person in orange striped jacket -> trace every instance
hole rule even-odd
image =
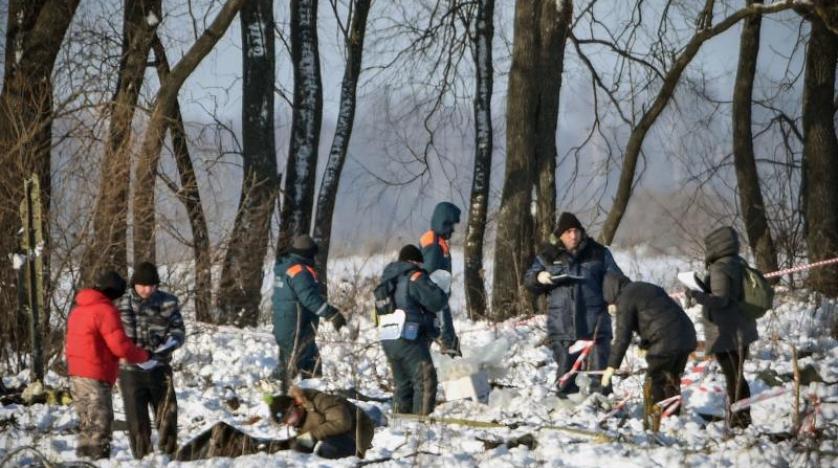
[[[435,206],[431,221],[431,228],[421,236],[420,243],[422,254],[424,259],[423,268],[431,275],[431,279],[450,291],[452,264],[450,249],[448,242],[454,232],[455,225],[460,222],[461,209],[449,202],[441,202]],[[438,342],[443,353],[453,356],[461,356],[459,339],[454,328],[451,310],[447,304],[439,313],[438,320],[441,326],[440,335]]]
[[[300,374],[305,378],[316,377],[322,375],[320,355],[315,339],[316,332],[321,318],[329,320],[338,331],[346,324],[346,319],[338,310],[327,302],[322,285],[314,268],[314,259],[318,247],[309,235],[300,235],[295,237],[285,253],[279,257],[274,269],[274,289],[272,298],[273,314],[273,333],[279,348],[277,367],[272,375],[278,382],[282,391],[287,391],[290,380]]]

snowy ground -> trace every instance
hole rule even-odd
[[[683,416],[666,418],[658,435],[642,431],[640,398],[630,399],[624,410],[598,424],[613,404],[627,395],[638,395],[642,374],[615,380],[616,395],[608,399],[595,395],[575,401],[559,400],[553,395],[556,367],[548,350],[542,343],[545,333],[544,317],[493,324],[464,319],[461,290],[455,283],[452,303],[466,358],[485,359],[492,347],[499,349],[506,375],[492,374],[493,389],[488,405],[465,400],[440,403],[430,423],[393,418],[387,403],[377,405],[390,417],[388,426],[378,428],[366,461],[382,460],[376,465],[493,466],[670,466],[693,465],[732,466],[835,466],[838,449],[835,442],[838,389],[838,347],[829,334],[834,303],[817,308],[801,293],[779,296],[776,310],[760,321],[761,340],[754,346],[745,371],[754,395],[772,388],[774,375],[785,381],[791,376],[791,344],[801,350],[800,367],[813,366],[827,383],[804,388],[801,396],[816,392],[823,401],[815,423],[821,436],[778,441],[776,435],[791,430],[792,397],[789,393],[753,406],[754,425],[746,430],[727,431],[721,421],[707,423],[698,413],[723,415],[723,378],[715,363],[702,379],[698,373],[687,374],[699,382],[685,389],[686,409]],[[187,344],[175,354],[176,382],[179,407],[179,440],[182,444],[216,422],[224,420],[255,436],[286,438],[288,429],[269,423],[261,383],[276,365],[276,349],[269,327],[245,330],[200,326],[190,320]],[[324,361],[324,379],[305,383],[326,390],[355,388],[372,397],[389,396],[391,385],[387,365],[368,317],[371,280],[362,278],[380,273],[387,256],[336,261],[329,277],[342,279],[332,297],[346,310],[352,310],[355,333],[345,330],[339,335],[326,324],[318,337]],[[12,405],[0,408],[0,461],[16,448],[32,445],[52,462],[74,461],[77,419],[71,407],[36,405],[29,407]],[[355,466],[360,460],[352,458],[335,462],[290,452],[188,463],[182,465],[220,466]],[[630,276],[670,285],[675,270],[690,268],[684,261],[618,252],[616,258]],[[169,462],[164,455],[151,455],[141,461],[132,460],[125,431],[116,430],[112,458],[100,466],[159,466]],[[487,442],[504,441],[529,434],[535,439],[535,446],[487,448]],[[440,417],[498,423],[506,427],[478,427],[440,422]],[[632,348],[622,368],[636,371],[646,366]],[[30,452],[14,456],[11,466],[37,460]],[[4,377],[5,385],[15,387],[27,380],[25,375]],[[116,419],[124,421],[121,398],[117,391],[114,396]],[[47,384],[65,387],[66,379],[51,372]],[[235,397],[241,402],[234,410],[227,402]],[[266,296],[272,279],[266,278]]]

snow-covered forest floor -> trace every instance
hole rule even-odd
[[[377,405],[389,418],[387,426],[377,428],[373,444],[364,461],[355,458],[333,461],[291,452],[252,455],[233,459],[214,459],[181,464],[208,466],[351,466],[371,461],[380,466],[624,466],[835,466],[838,449],[836,419],[838,402],[838,346],[830,336],[835,304],[814,305],[804,291],[778,294],[774,310],[759,321],[760,341],[753,346],[745,372],[754,396],[780,385],[790,386],[792,375],[792,345],[798,349],[800,369],[813,368],[824,382],[801,387],[801,410],[810,410],[814,393],[821,402],[814,421],[814,431],[791,438],[793,392],[753,405],[753,425],[747,429],[726,430],[723,420],[709,422],[700,414],[724,416],[724,379],[717,365],[711,362],[703,375],[695,369],[699,356],[689,362],[687,377],[697,382],[684,388],[685,406],[682,416],[665,418],[658,434],[643,431],[640,389],[645,362],[632,347],[622,367],[633,375],[615,378],[615,396],[583,395],[577,400],[558,400],[554,395],[556,366],[544,341],[546,333],[544,316],[495,324],[469,321],[463,312],[461,275],[455,275],[452,304],[466,359],[486,360],[501,355],[491,372],[492,391],[487,404],[468,401],[445,401],[441,387],[433,420],[422,422],[393,417],[388,403],[364,402],[359,405]],[[276,346],[269,326],[246,330],[200,325],[188,319],[188,340],[174,356],[180,444],[219,421],[226,421],[256,437],[285,438],[292,434],[285,428],[271,423],[263,397],[263,382],[276,364]],[[329,325],[321,326],[318,339],[324,363],[324,377],[304,384],[329,391],[353,388],[371,397],[388,397],[391,390],[389,370],[369,316],[372,283],[387,259],[380,258],[339,260],[330,268],[334,300],[353,316],[349,329],[336,334]],[[0,461],[19,447],[32,446],[50,462],[65,463],[75,460],[77,416],[70,405],[0,406]],[[631,255],[617,251],[617,261],[632,278],[652,280],[670,287],[677,270],[690,267],[678,259]],[[117,422],[111,459],[99,466],[161,466],[170,461],[159,453],[136,462],[132,460],[124,425]],[[24,450],[7,461],[12,466],[40,461],[36,453]],[[2,377],[7,388],[25,384],[28,373]],[[632,394],[625,409],[604,420],[613,404]],[[115,420],[125,421],[120,394],[114,391]],[[65,388],[67,379],[51,371],[46,383]],[[265,278],[265,299],[269,299],[272,277]],[[697,318],[698,307],[687,311]]]

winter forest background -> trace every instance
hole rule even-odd
[[[244,327],[269,321],[262,288],[277,251],[294,234],[309,232],[323,245],[318,262],[384,253],[419,239],[437,202],[450,199],[464,210],[454,242],[462,266],[463,315],[497,321],[534,312],[534,305],[520,284],[537,246],[548,239],[557,212],[574,210],[598,240],[640,256],[667,255],[700,261],[703,235],[717,225],[734,224],[750,247],[746,253],[763,272],[838,256],[838,166],[836,68],[838,53],[838,7],[831,0],[649,0],[645,1],[557,0],[325,0],[125,0],[3,0],[0,5],[3,86],[0,98],[0,156],[3,168],[0,195],[0,368],[17,372],[27,367],[32,335],[42,341],[46,363],[61,355],[64,321],[75,289],[89,285],[94,274],[107,266],[127,274],[133,264],[146,259],[172,267],[166,280],[200,321]],[[838,296],[838,266],[783,278],[784,286],[809,290],[830,299]],[[42,233],[27,239],[38,216],[22,221],[19,209],[34,175],[40,186]],[[37,334],[30,329],[33,307]]]

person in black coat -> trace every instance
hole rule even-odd
[[[619,368],[632,338],[632,334],[636,332],[641,337],[640,348],[646,351],[647,370],[644,395],[648,396],[651,401],[647,401],[646,407],[670,397],[680,395],[680,381],[690,354],[696,347],[696,335],[693,323],[680,306],[661,287],[645,282],[633,282],[621,274],[608,272],[605,276],[603,283],[603,296],[616,317],[615,336],[608,362],[608,367],[603,375],[601,383],[604,388],[608,387],[615,370]]]
[[[703,283],[709,287],[709,292],[686,290],[688,299],[701,304],[705,330],[706,353],[714,355],[725,376],[728,399],[732,403],[750,396],[749,386],[743,374],[744,363],[749,353],[749,345],[758,339],[756,321],[741,310],[739,303],[744,297],[743,284],[743,268],[744,260],[738,255],[740,246],[737,233],[732,227],[724,226],[713,231],[705,237],[705,263],[709,272]],[[745,409],[731,415],[731,426],[736,427],[747,427],[751,421],[749,409]]]

